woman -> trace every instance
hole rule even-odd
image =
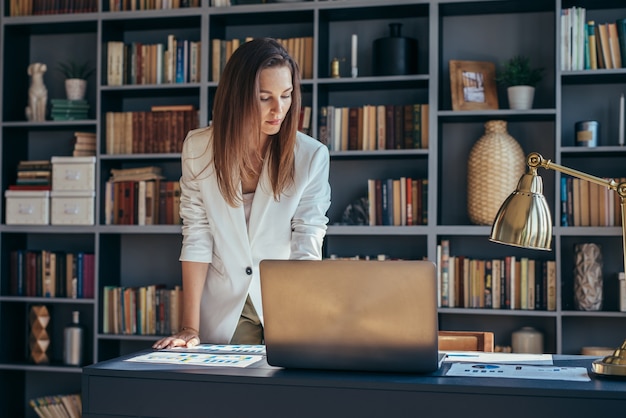
[[[160,339],[153,347],[159,349],[180,346],[192,347],[201,342],[241,344],[263,344],[261,293],[259,275],[259,262],[263,259],[319,259],[327,222],[326,212],[330,204],[329,157],[327,148],[319,142],[297,131],[301,104],[299,69],[297,64],[277,41],[266,38],[253,40],[242,45],[234,52],[225,67],[214,100],[213,120],[210,127],[191,131],[185,140],[182,153],[181,206],[183,245],[180,257],[182,264],[183,298],[182,329],[174,335]]]

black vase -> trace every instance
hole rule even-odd
[[[376,39],[373,44],[373,63],[374,75],[404,75],[417,73],[417,60],[418,44],[416,39],[401,37],[401,23],[390,23],[390,36],[382,38]]]

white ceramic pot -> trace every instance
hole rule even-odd
[[[84,99],[86,91],[87,81],[83,79],[66,79],[65,82],[66,95],[68,100],[80,100]]]
[[[532,327],[522,327],[522,328],[512,333],[512,351],[515,353],[524,353],[543,354],[543,334]]]
[[[527,110],[532,108],[533,102],[534,97],[535,87],[529,86],[512,86],[507,89],[509,105],[510,109],[519,110]]]

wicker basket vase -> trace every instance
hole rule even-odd
[[[525,155],[520,145],[507,131],[507,122],[499,120],[485,122],[485,133],[474,145],[469,155],[467,183],[468,211],[470,221],[475,224],[491,226],[499,208],[504,201],[515,189],[519,180],[525,169]]]

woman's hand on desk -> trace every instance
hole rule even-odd
[[[198,331],[192,328],[187,327],[183,327],[179,332],[171,336],[162,338],[155,343],[152,347],[155,349],[161,349],[179,347],[186,347],[190,348],[195,346],[201,342],[198,335]]]

